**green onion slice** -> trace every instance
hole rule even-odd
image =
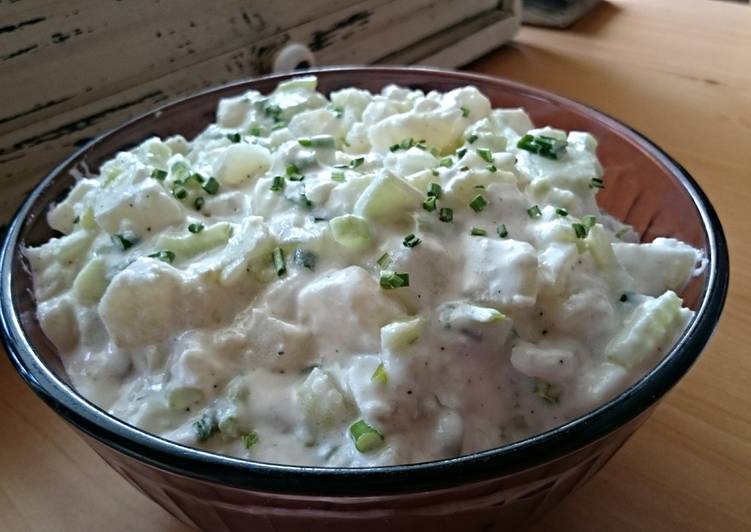
[[[287,272],[284,252],[280,247],[276,247],[272,252],[272,260],[274,268],[276,272],[279,277],[283,276]]]
[[[373,451],[381,447],[384,441],[384,436],[378,431],[361,419],[350,426],[350,434],[352,437],[356,448],[360,453],[365,453]]]

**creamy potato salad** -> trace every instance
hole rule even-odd
[[[608,184],[596,155],[596,140],[588,133],[535,127],[522,109],[496,109],[471,85],[441,94],[388,85],[379,95],[351,87],[321,95],[314,76],[282,82],[269,96],[253,91],[220,102],[215,122],[193,140],[151,138],[104,164],[98,174],[80,179],[65,200],[50,209],[48,223],[62,235],[25,252],[32,269],[40,325],[59,350],[75,387],[86,397],[124,421],[173,441],[225,454],[276,463],[358,467],[430,461],[493,448],[556,427],[592,409],[624,389],[660,358],[693,315],[676,295],[704,260],[694,248],[668,237],[641,245],[633,230],[599,211],[594,196]]]

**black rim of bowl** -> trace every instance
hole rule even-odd
[[[247,489],[294,494],[325,495],[378,495],[439,489],[478,481],[513,473],[554,460],[600,439],[633,419],[653,405],[683,376],[701,352],[715,329],[725,300],[729,279],[729,262],[726,241],[717,215],[703,191],[685,169],[645,136],[612,117],[576,101],[505,79],[476,74],[420,67],[330,67],[256,78],[204,91],[200,94],[230,87],[239,87],[259,79],[281,80],[309,72],[325,76],[327,72],[349,72],[353,78],[376,70],[390,74],[437,75],[466,82],[500,83],[595,115],[614,129],[632,137],[674,175],[678,178],[693,200],[702,218],[708,244],[709,272],[705,285],[705,297],[685,332],[662,361],[623,393],[595,410],[564,425],[507,446],[445,460],[424,463],[370,468],[333,468],[281,465],[250,461],[211,453],[180,445],[143,431],[115,418],[81,396],[44,366],[36,356],[24,333],[12,304],[12,261],[27,214],[42,191],[73,161],[102,139],[164,108],[197,95],[182,99],[145,114],[97,137],[55,168],[31,193],[18,210],[8,228],[0,257],[1,314],[3,340],[12,363],[29,386],[62,417],[96,440],[130,457],[177,474]]]

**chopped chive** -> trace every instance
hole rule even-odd
[[[592,215],[585,215],[581,220],[582,224],[587,228],[589,228],[593,227],[596,223],[596,218]]]
[[[499,237],[501,238],[505,238],[508,236],[508,232],[507,228],[505,224],[501,224],[501,225],[497,227],[497,232]]]
[[[194,208],[197,210],[201,210],[205,203],[205,199],[204,198],[199,196],[195,198],[194,203]]]
[[[470,111],[467,107],[461,106],[463,107],[460,107],[462,114],[463,117],[468,117],[470,113]]]
[[[615,237],[619,239],[622,239],[623,236],[629,232],[629,227],[624,227],[615,233]]]
[[[459,169],[459,170],[463,172],[468,171],[469,171],[469,167],[468,166],[464,166]]]
[[[136,242],[136,239],[130,239],[121,234],[115,234],[110,238],[115,246],[122,251],[124,251],[134,246]]]
[[[301,138],[297,140],[299,144],[304,147],[311,147],[313,144],[311,139],[307,138]]]
[[[287,176],[299,175],[300,171],[298,167],[293,163],[290,163],[286,168],[286,172]]]
[[[539,206],[535,205],[527,209],[528,216],[531,218],[539,218],[542,214],[541,210],[540,210]]]
[[[417,237],[413,234],[409,234],[408,236],[404,238],[403,243],[404,246],[409,248],[413,248],[420,244],[421,243],[421,239]]]
[[[80,220],[80,216],[77,215],[74,219],[73,222],[73,224],[78,224]]]
[[[194,233],[192,234],[197,234],[204,230],[205,226],[201,223],[190,223],[188,227],[189,232]]]
[[[559,216],[563,217],[567,217],[569,213],[568,212],[566,209],[562,208],[556,208],[556,212]]]
[[[604,189],[605,187],[603,179],[599,178],[592,178],[589,188],[591,188]]]
[[[388,380],[388,376],[385,367],[381,362],[374,372],[371,377],[371,382],[377,382],[383,385],[387,384]]]
[[[275,122],[279,122],[281,119],[282,110],[279,106],[275,105],[268,105],[264,110],[265,115],[271,117]]]
[[[484,160],[489,163],[493,163],[493,160],[492,153],[489,149],[483,148],[478,148],[476,151],[480,157]]]
[[[151,175],[152,178],[158,180],[162,181],[167,178],[168,173],[167,171],[160,169],[156,169],[156,168],[152,170]]]
[[[407,150],[413,146],[414,146],[415,142],[413,138],[406,138],[408,139],[403,139],[400,144],[400,148],[406,150]]]
[[[431,172],[433,176],[438,176],[439,174],[438,170],[434,169],[431,169]]]
[[[282,191],[285,187],[285,179],[283,176],[277,175],[278,176],[274,176],[270,190],[273,191],[277,192]]]
[[[214,177],[210,177],[202,187],[207,194],[214,195],[218,192],[220,186],[218,181]]]
[[[434,197],[439,198],[442,196],[442,189],[441,185],[437,183],[431,182],[428,187],[427,191],[427,195],[430,197],[430,196]]]
[[[236,132],[237,133],[231,133],[226,135],[227,138],[233,143],[240,143],[242,139],[242,135],[240,133]]]
[[[445,207],[440,209],[439,214],[439,219],[440,221],[449,223],[453,221],[453,210],[450,208]]]
[[[467,148],[461,147],[456,152],[457,157],[460,159],[467,153]]]
[[[388,149],[392,152],[398,151],[400,148],[400,144],[397,143],[392,145]]]
[[[488,171],[493,172],[497,172],[497,167],[493,164],[492,164],[487,167],[487,169]]]
[[[387,269],[391,262],[391,258],[389,254],[390,253],[385,252],[377,261],[377,263],[381,269]]]
[[[258,126],[251,126],[249,129],[249,134],[256,137],[261,136],[262,132],[261,128]]]
[[[212,435],[218,431],[218,424],[214,415],[208,412],[203,414],[199,420],[193,423],[193,428],[198,440],[202,442],[208,440]]]
[[[279,277],[283,276],[287,272],[284,254],[283,250],[279,247],[276,247],[272,253],[272,260],[274,268],[276,272]]]
[[[619,301],[622,302],[626,302],[628,301],[628,297],[627,294],[624,293],[620,296]]]
[[[314,202],[310,201],[307,196],[304,192],[299,195],[299,204],[300,204],[308,208],[312,207]]]
[[[438,158],[439,154],[440,154],[438,149],[434,147],[433,147],[428,151],[436,158]]]
[[[447,167],[451,167],[453,163],[452,158],[450,157],[443,157],[439,162],[439,166]]]
[[[437,205],[436,200],[437,202],[437,198],[434,196],[429,196],[423,201],[422,205],[425,210],[429,212],[431,212],[435,210]]]
[[[378,431],[365,422],[365,421],[361,419],[350,426],[350,434],[355,444],[356,449],[363,454],[377,449],[384,443],[384,436]]]
[[[547,404],[557,404],[561,393],[560,389],[551,383],[535,379],[533,387],[533,394],[543,399]]]
[[[389,270],[383,270],[380,274],[379,285],[385,289],[394,289],[409,286],[409,273],[404,273],[396,272]]]
[[[360,166],[365,162],[365,158],[363,157],[358,157],[360,158],[353,159],[349,164],[350,168],[356,168]]]
[[[470,233],[473,236],[487,236],[487,232],[485,229],[474,227],[472,227]]]
[[[259,437],[258,435],[254,430],[252,432],[240,435],[241,440],[246,449],[249,449],[259,442]]]
[[[582,239],[586,237],[588,232],[586,227],[580,223],[573,223],[572,226],[574,230],[575,234],[577,238]]]
[[[331,109],[334,114],[335,114],[336,118],[342,118],[343,114],[344,114],[344,110],[342,107],[338,106],[332,106]]]
[[[293,262],[298,265],[306,268],[312,271],[314,271],[317,260],[316,254],[310,251],[300,248],[296,248],[293,255]]]
[[[563,141],[550,137],[542,135],[538,135],[526,134],[518,141],[517,146],[519,148],[549,159],[557,159],[566,152],[567,141]]]
[[[331,172],[331,180],[337,182],[344,182],[345,180],[345,173],[340,171],[333,171],[335,172]]]
[[[480,194],[479,194],[473,198],[469,205],[475,212],[481,212],[488,204],[487,200]]]
[[[169,250],[162,250],[148,255],[148,257],[157,259],[170,264],[174,261],[176,257],[175,253]]]
[[[336,169],[340,169],[340,170],[349,168],[350,167],[346,164],[336,164],[332,166]]]
[[[180,200],[185,199],[183,198],[187,197],[188,191],[183,188],[178,188],[173,191],[173,193],[174,197]]]
[[[305,178],[305,176],[297,174],[293,174],[286,177],[291,181],[296,182],[303,181]]]
[[[475,134],[471,134],[468,138],[467,136],[467,143],[471,144],[475,142],[478,138],[479,137]]]
[[[484,190],[486,189],[485,185],[479,184],[473,186],[473,189],[478,190]]]
[[[287,126],[287,125],[286,121],[280,120],[272,125],[271,130],[274,131],[281,129]]]

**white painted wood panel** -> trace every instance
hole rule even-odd
[[[0,184],[5,192],[0,198],[0,222],[6,222],[21,199],[54,164],[96,135],[154,107],[205,88],[268,72],[277,52],[290,42],[304,43],[314,53],[318,64],[400,62],[437,64],[454,67],[507,40],[518,25],[518,0],[262,0],[96,0],[0,0]],[[496,25],[505,20],[507,28]]]

